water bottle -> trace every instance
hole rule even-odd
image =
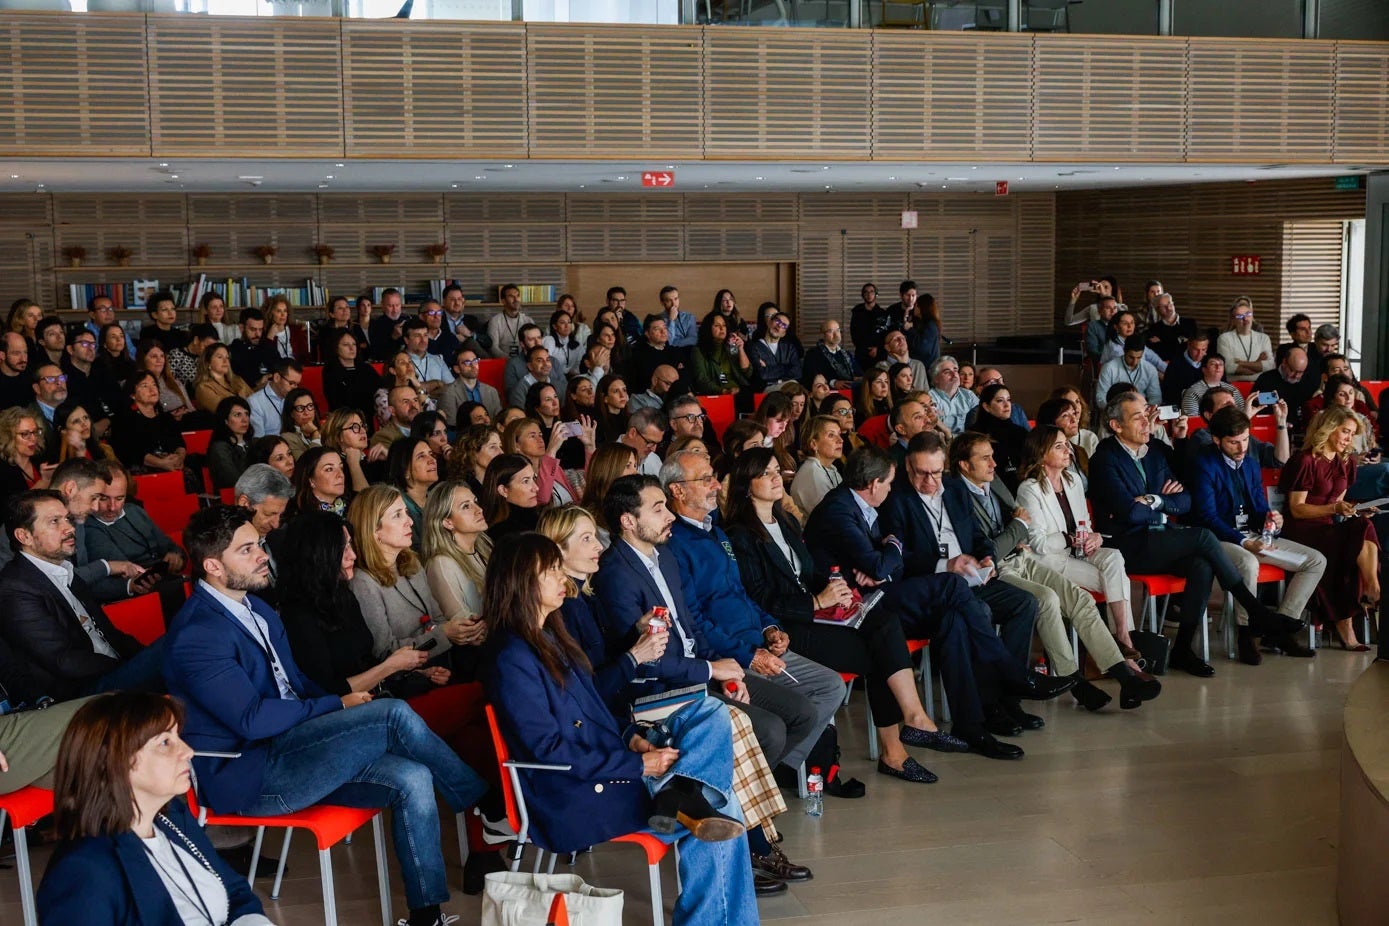
[[[1260,536],[1261,543],[1267,548],[1271,548],[1277,532],[1276,528],[1276,524],[1273,513],[1269,512],[1266,516]]]
[[[820,817],[823,813],[823,781],[819,767],[812,767],[806,783],[807,794],[805,812],[807,816]]]
[[[841,581],[843,578],[841,570],[837,564],[830,567],[829,574],[829,581]]]
[[[1085,560],[1087,557],[1085,550],[1085,546],[1089,533],[1087,521],[1082,520],[1078,522],[1072,552],[1073,557],[1080,560]]]

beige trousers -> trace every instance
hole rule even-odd
[[[1106,669],[1124,660],[1090,593],[1046,564],[1029,552],[1000,562],[1000,580],[1033,594],[1039,602],[1036,631],[1057,675],[1070,676],[1079,670],[1077,654],[1073,650],[1066,628],[1067,623],[1075,627],[1078,636],[1101,669]]]

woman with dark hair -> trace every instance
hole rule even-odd
[[[417,550],[423,535],[422,526],[423,511],[428,491],[438,480],[438,465],[428,441],[412,437],[404,437],[392,443],[388,452],[386,463],[386,482],[400,491],[412,523],[414,534],[413,548]]]
[[[260,463],[269,465],[281,472],[287,478],[292,479],[295,468],[295,462],[287,442],[279,435],[266,435],[255,439],[251,442],[247,457],[247,466]]]
[[[751,418],[744,418],[733,422],[725,431],[723,438],[723,453],[715,465],[716,474],[722,482],[726,479],[736,460],[747,450],[766,447],[770,439],[764,424]]]
[[[730,289],[720,289],[714,297],[710,313],[706,316],[701,326],[709,321],[715,312],[725,320],[729,333],[735,332],[742,336],[746,336],[749,331],[749,327],[742,318],[736,304],[736,298]]]
[[[619,443],[607,443],[598,447],[589,462],[583,494],[579,503],[593,518],[599,530],[600,540],[605,549],[610,544],[610,530],[604,519],[603,504],[610,486],[619,478],[637,473],[637,453],[631,446]]]
[[[939,307],[933,295],[921,292],[910,315],[910,327],[904,326],[904,332],[907,338],[910,356],[920,361],[929,370],[940,356],[940,344],[943,336],[941,314]]]
[[[591,418],[562,419],[558,391],[548,381],[531,384],[524,399],[524,408],[529,418],[539,422],[543,441],[548,453],[556,459],[562,468],[572,470],[582,470],[592,449],[594,424]],[[589,444],[585,445],[584,428],[586,424],[590,433]],[[568,426],[572,423],[579,427],[572,429]]]
[[[492,417],[483,403],[474,401],[467,401],[460,404],[457,409],[453,426],[456,431],[461,432],[478,425],[488,426],[492,425]]]
[[[889,367],[888,372],[892,404],[896,405],[903,401],[904,397],[914,390],[914,374],[911,366],[905,363],[894,363]]]
[[[860,427],[868,420],[874,417],[887,415],[890,411],[893,403],[891,385],[891,378],[887,370],[874,368],[866,371],[859,388],[855,410],[856,414],[856,425]]]
[[[543,339],[543,344],[547,349],[554,365],[568,376],[577,372],[583,355],[584,346],[577,334],[576,323],[569,313],[558,309],[552,313],[549,323],[549,332]]]
[[[595,374],[600,378],[606,374],[601,374],[588,363],[589,353],[596,346],[606,353],[599,356],[600,366],[607,373],[624,373],[630,360],[630,349],[619,327],[615,323],[601,322],[595,324],[594,330],[586,346],[585,363],[589,368],[586,372],[592,378]],[[600,363],[605,358],[607,363]]]
[[[513,534],[534,530],[539,512],[538,489],[535,471],[529,460],[523,455],[505,453],[493,459],[486,470],[481,496],[485,506],[485,518],[489,526],[489,536],[494,546],[503,538]]]
[[[286,395],[282,406],[280,426],[281,435],[289,446],[294,459],[298,460],[309,448],[322,446],[322,434],[319,423],[317,405],[313,395],[308,389],[300,387],[292,390]]]
[[[250,444],[255,438],[251,422],[249,403],[242,397],[232,396],[221,400],[216,409],[212,431],[206,454],[206,460],[214,491],[233,487],[249,464],[249,454]]]
[[[420,411],[411,423],[409,436],[414,439],[427,441],[430,450],[434,455],[439,473],[445,471],[452,448],[449,439],[447,422],[442,412],[436,411]]]
[[[93,435],[91,415],[86,407],[69,398],[54,410],[53,425],[58,436],[59,446],[58,463],[74,457],[81,457],[94,460],[116,459],[114,453],[108,445]]]
[[[963,361],[959,363],[960,384],[960,388],[973,391],[977,372],[974,364],[969,361]]]
[[[152,340],[140,341],[135,362],[136,369],[149,372],[155,376],[159,390],[159,402],[164,412],[179,420],[195,409],[187,391],[174,375],[167,361],[167,354],[164,347],[160,342]]]
[[[347,470],[345,462],[339,451],[320,446],[311,448],[297,461],[292,482],[295,490],[295,496],[290,507],[292,517],[315,511],[326,511],[342,518],[352,499],[352,494],[347,484]]]
[[[280,575],[294,578],[280,582],[281,614],[294,659],[306,676],[330,693],[372,692],[375,696],[404,698],[432,731],[449,744],[465,763],[495,788],[497,765],[482,718],[480,684],[449,684],[455,676],[436,649],[428,653],[407,641],[380,653],[357,596],[359,560],[350,526],[337,516],[326,511],[309,511],[289,523]],[[490,844],[481,821],[468,813],[467,828],[472,851],[464,865],[464,893],[480,894],[485,873],[502,868],[495,854],[501,844]],[[495,793],[478,802],[488,818],[486,828],[505,832],[504,812]]]
[[[343,456],[350,479],[350,491],[356,492],[366,488],[384,467],[384,461],[388,448],[383,444],[369,445],[367,424],[363,412],[355,408],[345,407],[334,410],[329,414],[322,428],[323,446],[329,449],[336,450]]]
[[[316,361],[321,364],[326,364],[336,354],[336,342],[340,332],[349,332],[352,321],[352,309],[351,302],[347,297],[340,295],[331,299],[327,309],[326,318],[312,328],[314,341],[313,354]]]
[[[1033,433],[1041,426],[1053,426],[1059,428],[1067,438],[1071,445],[1070,471],[1079,479],[1082,491],[1088,488],[1088,466],[1090,453],[1098,444],[1095,434],[1081,427],[1081,412],[1077,403],[1065,398],[1052,398],[1043,402],[1037,409]]]
[[[487,465],[503,452],[501,435],[491,426],[476,425],[461,432],[456,442],[446,471],[450,480],[466,482],[480,498]]]
[[[700,324],[695,349],[691,352],[692,390],[700,395],[736,394],[749,388],[753,377],[751,361],[746,351],[741,326],[731,328],[727,317],[716,309],[708,314]]]
[[[785,495],[774,455],[768,448],[748,450],[734,465],[730,478],[725,525],[747,594],[771,614],[790,637],[790,646],[796,653],[839,672],[852,672],[864,677],[882,752],[878,765],[879,773],[918,783],[934,783],[936,776],[918,763],[903,748],[908,745],[948,752],[966,752],[968,744],[938,729],[921,704],[901,623],[891,612],[873,608],[857,629],[816,624],[813,614],[820,609],[852,605],[852,594],[846,582],[818,572],[795,520],[780,510]]]
[[[185,716],[182,706],[170,697],[126,690],[91,699],[76,712],[63,735],[59,749],[54,788],[54,826],[61,843],[48,866],[36,898],[40,922],[56,924],[99,923],[132,926],[196,926],[231,923],[237,926],[269,926],[260,902],[244,878],[220,857],[182,799],[191,786],[192,749],[178,736]]]
[[[526,534],[509,541],[488,572],[484,596],[489,633],[495,638],[495,658],[485,685],[507,742],[517,760],[563,764],[568,771],[521,771],[532,813],[531,831],[538,846],[558,853],[569,852],[647,827],[673,842],[678,824],[683,825],[678,856],[682,884],[673,909],[675,926],[742,926],[758,921],[743,825],[732,791],[733,759],[727,707],[714,698],[703,698],[671,715],[664,723],[671,737],[660,745],[636,735],[626,740],[610,710],[593,685],[589,661],[565,628],[561,609],[571,590],[559,548],[546,536]]]
[[[131,404],[116,415],[112,425],[112,445],[118,459],[134,472],[163,471],[178,471],[183,468],[186,452],[181,430],[173,417],[161,410],[157,378],[150,371],[137,371],[126,384],[126,392]]]
[[[1024,455],[1024,445],[1028,436],[1027,430],[1013,423],[1011,419],[1012,409],[1011,395],[1008,387],[1000,383],[994,383],[984,388],[980,395],[980,402],[971,430],[984,434],[992,439],[998,476],[1002,478],[1010,490],[1016,493],[1019,482],[1019,471]]]
[[[98,341],[98,351],[94,366],[111,381],[124,384],[136,370],[135,363],[130,353],[127,337],[123,328],[118,323],[112,322],[102,327]]]
[[[629,395],[625,379],[620,375],[611,372],[600,380],[595,389],[595,406],[597,410],[597,438],[600,443],[614,441],[621,437],[628,429],[628,407]]]
[[[843,443],[841,461],[853,451],[863,446],[867,443],[855,433],[854,408],[851,400],[839,393],[831,393],[822,404],[820,414],[832,418],[839,424]]]
[[[227,307],[224,299],[218,292],[210,291],[203,294],[199,301],[202,322],[212,325],[216,332],[217,341],[228,345],[239,336],[238,324],[226,320]]]
[[[560,418],[565,421],[578,421],[582,415],[596,419],[595,400],[595,384],[585,376],[576,376],[570,379],[566,387],[564,401]]]
[[[360,339],[351,328],[334,329],[328,340],[321,345],[326,358],[323,370],[323,390],[330,410],[349,408],[369,412],[374,406],[376,390],[380,384],[380,378],[373,367],[364,359],[359,361]]]
[[[794,477],[797,465],[796,455],[799,451],[795,446],[790,428],[793,421],[794,410],[792,397],[782,392],[776,391],[767,394],[750,420],[761,424],[771,440],[770,446],[782,467],[784,478],[788,485]]]

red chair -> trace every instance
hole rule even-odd
[[[160,596],[157,592],[151,592],[140,596],[103,605],[103,610],[114,626],[138,640],[143,645],[148,645],[163,635],[166,630]]]
[[[1224,592],[1224,604],[1221,616],[1225,643],[1228,658],[1232,659],[1236,658],[1236,626],[1233,596],[1228,592]],[[1281,586],[1286,577],[1286,573],[1282,568],[1261,562],[1255,582],[1255,586],[1275,581]],[[1309,634],[1312,648],[1315,648],[1315,631]]]
[[[888,426],[888,415],[878,415],[868,419],[859,427],[857,432],[860,438],[884,450],[888,449],[891,443],[891,436]]]
[[[1185,590],[1185,579],[1178,576],[1163,574],[1138,574],[1130,573],[1130,579],[1143,585],[1147,593],[1146,617],[1154,633],[1162,633],[1162,625],[1155,599],[1181,593]],[[1201,619],[1201,654],[1203,661],[1209,662],[1209,613],[1204,607]],[[1164,616],[1166,611],[1165,606],[1163,610]]]
[[[30,786],[0,797],[0,830],[8,817],[14,836],[16,867],[19,879],[21,909],[24,926],[37,926],[37,919],[31,868],[28,851],[26,829],[54,811],[54,796],[52,791]]]
[[[286,832],[275,881],[270,896],[272,900],[278,900],[292,832],[297,828],[306,829],[316,835],[324,901],[325,926],[338,926],[331,854],[331,848],[351,836],[353,832],[368,822],[372,824],[383,926],[392,925],[391,902],[381,810],[317,805],[293,813],[271,816],[246,816],[234,814],[219,814],[199,805],[195,792],[191,788],[187,795],[190,810],[197,815],[200,825],[257,827],[257,832],[247,879],[253,886],[261,848],[266,827],[285,828]]]
[[[717,437],[721,439],[726,429],[736,418],[736,413],[733,395],[706,395],[696,397]]]
[[[1188,435],[1193,434],[1197,431],[1204,429],[1208,426],[1207,422],[1201,415],[1187,416]]]
[[[206,455],[212,434],[210,429],[187,431],[182,433],[188,455]]]
[[[515,761],[511,759],[508,747],[501,734],[494,707],[486,704],[485,711],[501,773],[502,789],[509,823],[517,834],[517,851],[512,863],[512,871],[519,870],[522,852],[529,839],[529,819],[518,770],[523,769],[542,771],[569,771],[573,767],[565,765]],[[665,922],[659,864],[670,850],[670,845],[647,833],[635,832],[612,838],[610,842],[634,844],[643,849],[647,861],[651,893],[652,923]],[[537,853],[534,870],[539,871],[544,852],[536,845]],[[552,873],[557,855],[552,853],[549,869]]]
[[[505,396],[504,387],[504,373],[507,360],[503,358],[488,358],[480,360],[478,377],[479,381],[492,386]]]
[[[132,478],[135,490],[134,495],[143,502],[161,497],[186,494],[182,472],[163,472],[137,475]]]
[[[329,406],[323,386],[323,367],[319,365],[306,365],[303,369],[301,386],[310,391],[315,401],[320,417],[326,415]]]
[[[1236,381],[1231,383],[1241,394],[1246,400],[1253,391],[1254,384],[1253,381]]]
[[[158,495],[150,497],[142,497],[141,501],[150,517],[163,532],[171,536],[181,533],[190,518],[200,507],[198,496],[182,493],[181,488],[182,482],[180,473],[180,492],[175,495]]]

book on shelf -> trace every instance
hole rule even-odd
[[[114,308],[118,311],[131,306],[133,291],[131,284],[119,283],[75,283],[68,285],[71,308],[78,310],[85,310],[93,298],[104,297],[111,299]]]
[[[134,280],[131,285],[132,297],[129,303],[130,308],[144,308],[149,298],[160,290],[160,284],[158,280]]]
[[[229,308],[261,307],[269,296],[284,295],[292,307],[318,307],[327,305],[329,296],[327,288],[313,278],[305,279],[301,286],[261,286],[251,283],[248,277],[212,279],[205,274],[200,274],[186,282],[170,285],[166,289],[173,294],[177,306],[183,309],[195,309],[205,294],[213,292],[221,296]],[[69,283],[69,295],[72,309],[82,310],[97,296],[110,297],[116,309],[142,309],[148,296],[162,288],[158,280],[134,280],[127,283]]]

